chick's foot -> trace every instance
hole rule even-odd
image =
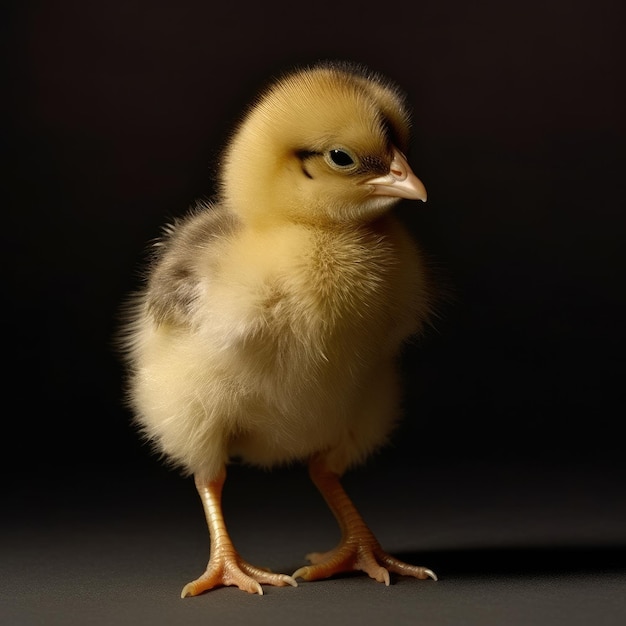
[[[420,579],[430,578],[437,580],[435,573],[430,569],[405,563],[386,553],[372,534],[368,529],[364,528],[355,536],[345,539],[335,548],[329,552],[308,554],[306,558],[310,561],[311,565],[301,567],[291,576],[295,579],[299,578],[308,581],[321,579],[344,573],[356,571],[362,571],[366,573],[372,578],[389,586],[390,582],[390,573],[411,576]]]
[[[218,586],[236,586],[245,591],[263,595],[261,584],[268,584],[276,586],[298,585],[291,576],[273,573],[268,570],[253,566],[243,559],[236,550],[227,531],[221,504],[222,491],[226,476],[225,468],[218,476],[208,481],[198,474],[194,475],[195,484],[203,505],[211,539],[210,556],[206,571],[197,579],[185,585],[181,593],[182,598],[194,596]]]
[[[322,458],[316,456],[309,464],[309,472],[312,480],[323,496],[341,528],[342,537],[338,546],[329,552],[308,554],[307,558],[312,564],[298,569],[292,576],[310,581],[329,577],[337,574],[355,571],[364,571],[372,578],[389,586],[390,580],[389,573],[411,576],[421,579],[438,579],[433,571],[425,567],[411,565],[400,561],[383,550],[372,532],[367,526],[342,486],[338,475],[327,468]]]
[[[253,566],[241,558],[236,552],[219,558],[210,560],[206,570],[199,578],[185,585],[181,593],[182,598],[198,595],[215,587],[222,586],[236,586],[249,593],[256,593],[263,596],[262,584],[268,584],[276,586],[297,586],[297,582],[291,576],[273,573],[267,570]]]

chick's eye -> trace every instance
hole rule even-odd
[[[355,161],[351,154],[344,150],[340,149],[331,149],[328,154],[328,157],[334,165],[342,168],[346,168],[354,165]]]

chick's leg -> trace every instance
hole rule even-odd
[[[197,489],[202,501],[210,534],[210,558],[205,572],[197,579],[187,584],[182,590],[181,597],[194,596],[218,586],[236,586],[245,591],[263,595],[261,583],[282,586],[288,585],[297,586],[296,582],[291,576],[273,573],[254,566],[243,560],[236,550],[227,531],[221,504],[221,497],[226,475],[225,469],[217,479],[210,481],[203,481],[198,475],[194,476]]]
[[[329,552],[308,554],[307,559],[313,564],[299,568],[292,577],[307,580],[316,580],[351,571],[363,571],[379,582],[383,582],[388,586],[390,582],[389,572],[424,579],[430,578],[437,580],[436,575],[430,569],[405,563],[384,552],[379,543],[360,515],[340,483],[339,476],[328,470],[320,459],[313,459],[309,465],[309,472],[314,483],[323,496],[338,522],[341,530],[341,539],[339,545]]]

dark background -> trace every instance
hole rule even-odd
[[[58,546],[83,532],[86,544],[59,553],[75,555],[69,570],[103,539],[93,530],[105,528],[111,547],[137,540],[119,520],[134,520],[146,532],[172,515],[171,525],[129,563],[111,561],[109,571],[130,572],[136,595],[142,598],[141,574],[160,580],[148,556],[158,543],[168,564],[176,547],[163,544],[183,528],[198,533],[197,553],[185,544],[175,554],[183,561],[172,585],[160,582],[168,602],[207,560],[208,540],[193,487],[168,469],[139,441],[122,401],[123,371],[112,344],[121,303],[135,287],[146,247],[167,221],[213,191],[212,166],[226,134],[248,100],[268,77],[294,65],[332,57],[362,62],[396,80],[407,91],[415,118],[411,164],[428,189],[428,204],[405,203],[397,209],[440,271],[453,297],[442,306],[434,328],[405,354],[406,414],[391,447],[345,479],[372,520],[395,519],[396,550],[430,552],[432,569],[452,573],[486,572],[521,573],[501,563],[557,563],[585,563],[601,572],[623,562],[626,540],[623,481],[626,470],[623,435],[625,322],[625,175],[626,124],[624,7],[618,0],[531,0],[526,3],[435,1],[367,6],[345,2],[247,4],[134,0],[99,2],[32,2],[10,4],[1,25],[7,73],[3,91],[4,197],[2,233],[6,388],[2,458],[8,544],[22,578],[9,575],[5,580],[28,580],[43,558],[36,542]],[[258,494],[279,491],[272,504],[284,517],[260,525],[319,529],[315,511],[323,507],[300,468],[267,474],[232,468],[233,509],[267,508]],[[271,534],[259,542],[278,542],[289,555],[274,566],[298,568],[303,552],[317,547]],[[14,601],[13,623],[31,623],[32,597],[6,592]],[[415,537],[398,519],[405,515],[436,531]],[[41,573],[45,597],[58,599],[58,577]],[[372,581],[350,578],[338,581],[374,593]],[[472,621],[474,608],[440,600]],[[481,553],[466,555],[482,527]],[[236,590],[221,590],[198,601],[227,598]],[[438,600],[433,600],[431,620],[443,619]],[[571,551],[557,555],[539,551],[565,545]],[[76,576],[89,588],[92,571]],[[101,590],[99,615],[110,598]],[[242,542],[250,525],[239,519]],[[118,623],[129,616],[123,613],[102,623]],[[18,554],[26,544],[34,561]],[[173,623],[185,623],[173,607]],[[42,531],[58,533],[44,543]]]

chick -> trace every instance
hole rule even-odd
[[[407,163],[410,118],[403,94],[394,83],[362,66],[343,62],[323,62],[288,72],[269,84],[251,105],[228,141],[221,159],[217,194],[212,202],[200,202],[184,217],[168,227],[154,249],[142,290],[133,298],[123,330],[123,349],[129,371],[128,398],[142,433],[171,463],[193,477],[204,508],[210,536],[210,558],[205,572],[182,589],[182,597],[193,596],[218,586],[231,585],[262,595],[262,584],[297,586],[296,579],[311,581],[358,569],[389,586],[390,573],[437,579],[430,569],[401,562],[384,551],[340,484],[340,476],[386,442],[397,418],[399,391],[397,360],[401,344],[423,328],[432,310],[433,291],[421,253],[390,209],[402,198],[426,201],[426,190]],[[342,535],[338,546],[328,552],[307,555],[310,562],[290,575],[272,573],[246,562],[232,545],[222,511],[221,498],[228,463],[232,458],[265,468],[293,462],[308,462],[309,474],[338,521]]]

